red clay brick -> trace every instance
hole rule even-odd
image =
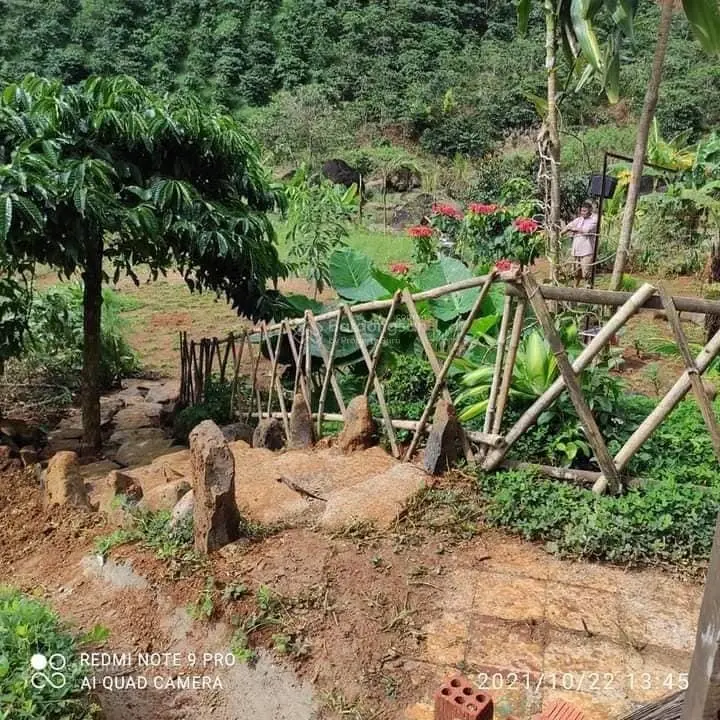
[[[488,693],[479,690],[474,686],[462,675],[457,674],[445,680],[435,694],[434,720],[492,720],[494,712],[492,699]]]
[[[539,714],[533,716],[532,720],[584,720],[585,716],[583,712],[571,704],[565,701],[557,700],[549,705]]]

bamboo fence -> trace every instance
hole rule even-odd
[[[479,463],[484,470],[519,465],[506,459],[510,449],[564,391],[568,392],[600,470],[596,472],[546,466],[533,466],[546,475],[592,486],[596,492],[616,492],[635,480],[622,477],[627,464],[685,395],[692,390],[699,405],[716,453],[720,461],[720,428],[700,377],[720,352],[719,331],[693,359],[679,319],[679,312],[720,313],[720,301],[671,296],[665,288],[645,284],[633,293],[566,288],[538,284],[531,272],[496,272],[414,294],[402,290],[386,300],[347,305],[316,315],[308,310],[304,316],[256,326],[221,340],[215,338],[196,341],[181,333],[181,399],[187,406],[203,402],[211,378],[232,382],[234,399],[241,379],[249,385],[251,402],[246,418],[278,417],[289,432],[291,398],[299,392],[317,422],[318,436],[324,421],[341,422],[347,405],[337,376],[338,352],[341,327],[351,339],[369,373],[362,394],[374,396],[381,414],[377,419],[384,427],[393,455],[408,462],[417,450],[439,397],[452,402],[446,382],[452,364],[466,346],[466,337],[494,283],[505,284],[505,297],[489,400],[482,431],[461,432],[466,459]],[[594,418],[578,378],[632,316],[643,310],[664,310],[686,368],[674,385],[613,458]],[[404,310],[436,378],[418,421],[391,417],[377,370],[380,355],[387,342],[392,321]],[[510,428],[502,428],[525,317],[530,307],[558,363],[559,376]],[[547,301],[611,307],[617,310],[572,362],[557,332]],[[469,290],[479,291],[441,364],[416,304]],[[367,314],[382,316],[382,328],[371,348],[365,340],[360,326]],[[408,446],[401,450],[396,434],[397,428],[412,433]],[[325,412],[329,392],[333,393],[339,413]],[[313,393],[313,371],[317,382]]]

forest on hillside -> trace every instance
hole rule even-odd
[[[298,149],[283,147],[301,142],[284,126],[309,112],[326,121],[319,150],[354,146],[359,132],[371,126],[418,143],[424,151],[433,155],[482,157],[504,138],[540,124],[532,98],[544,94],[542,23],[539,3],[527,37],[518,37],[514,3],[505,0],[173,0],[4,0],[0,5],[0,79],[3,83],[33,72],[73,82],[93,74],[128,73],[156,90],[191,90],[234,112],[246,114],[276,155],[294,157]],[[675,18],[658,111],[659,128],[667,137],[688,129],[696,138],[720,122],[720,66],[693,41],[685,18],[681,13]],[[641,2],[633,40],[625,45],[620,87],[623,99],[618,106],[609,107],[598,86],[565,93],[561,110],[563,129],[630,123],[642,103],[656,33],[658,10],[654,4]]]

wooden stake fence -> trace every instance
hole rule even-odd
[[[240,379],[249,379],[251,407],[246,409],[248,418],[280,417],[289,430],[287,394],[300,392],[317,421],[318,435],[324,421],[342,421],[347,405],[336,373],[341,336],[351,337],[369,373],[362,394],[374,395],[393,454],[401,457],[395,429],[413,431],[412,439],[402,454],[405,461],[413,459],[439,396],[452,403],[446,380],[453,361],[461,353],[466,337],[493,283],[504,283],[506,294],[488,406],[482,432],[462,432],[466,459],[479,461],[487,471],[510,463],[506,458],[511,447],[567,389],[601,472],[536,466],[542,473],[592,486],[598,494],[608,487],[615,493],[623,486],[622,473],[627,464],[687,392],[692,389],[710,434],[716,454],[720,460],[720,428],[700,377],[720,352],[720,333],[713,337],[696,359],[691,356],[678,314],[685,311],[720,314],[720,302],[693,298],[671,297],[665,289],[645,284],[632,294],[539,285],[531,274],[511,271],[473,278],[420,293],[398,292],[390,299],[340,307],[318,315],[307,310],[302,318],[286,319],[276,324],[265,324],[225,339],[189,340],[186,333],[181,334],[181,399],[187,406],[204,402],[210,379],[233,382],[233,405]],[[582,391],[578,378],[636,312],[664,309],[687,369],[614,457],[610,454]],[[435,382],[418,421],[392,417],[376,371],[395,316],[405,311],[435,375]],[[510,428],[502,429],[527,307],[531,307],[558,362],[559,376]],[[573,362],[569,361],[546,300],[617,307],[616,312]],[[441,365],[416,303],[472,289],[479,291]],[[382,329],[371,348],[365,340],[358,320],[368,313],[382,313]],[[339,413],[326,413],[328,391],[332,391]],[[313,375],[313,355],[322,363],[320,372]],[[325,339],[333,337],[328,349]]]

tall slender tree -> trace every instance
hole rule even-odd
[[[276,294],[267,285],[285,273],[274,243],[274,231],[267,214],[283,197],[271,184],[259,161],[257,148],[234,119],[215,112],[192,97],[158,97],[129,77],[92,78],[73,86],[32,76],[5,88],[0,99],[0,262],[11,268],[46,263],[68,278],[78,272],[84,280],[84,359],[82,394],[84,442],[94,449],[101,444],[99,395],[100,337],[103,283],[112,271],[115,280],[125,273],[137,281],[137,266],[147,265],[153,277],[173,266],[181,271],[191,289],[210,289],[225,295],[237,310],[253,318],[271,314]]]

